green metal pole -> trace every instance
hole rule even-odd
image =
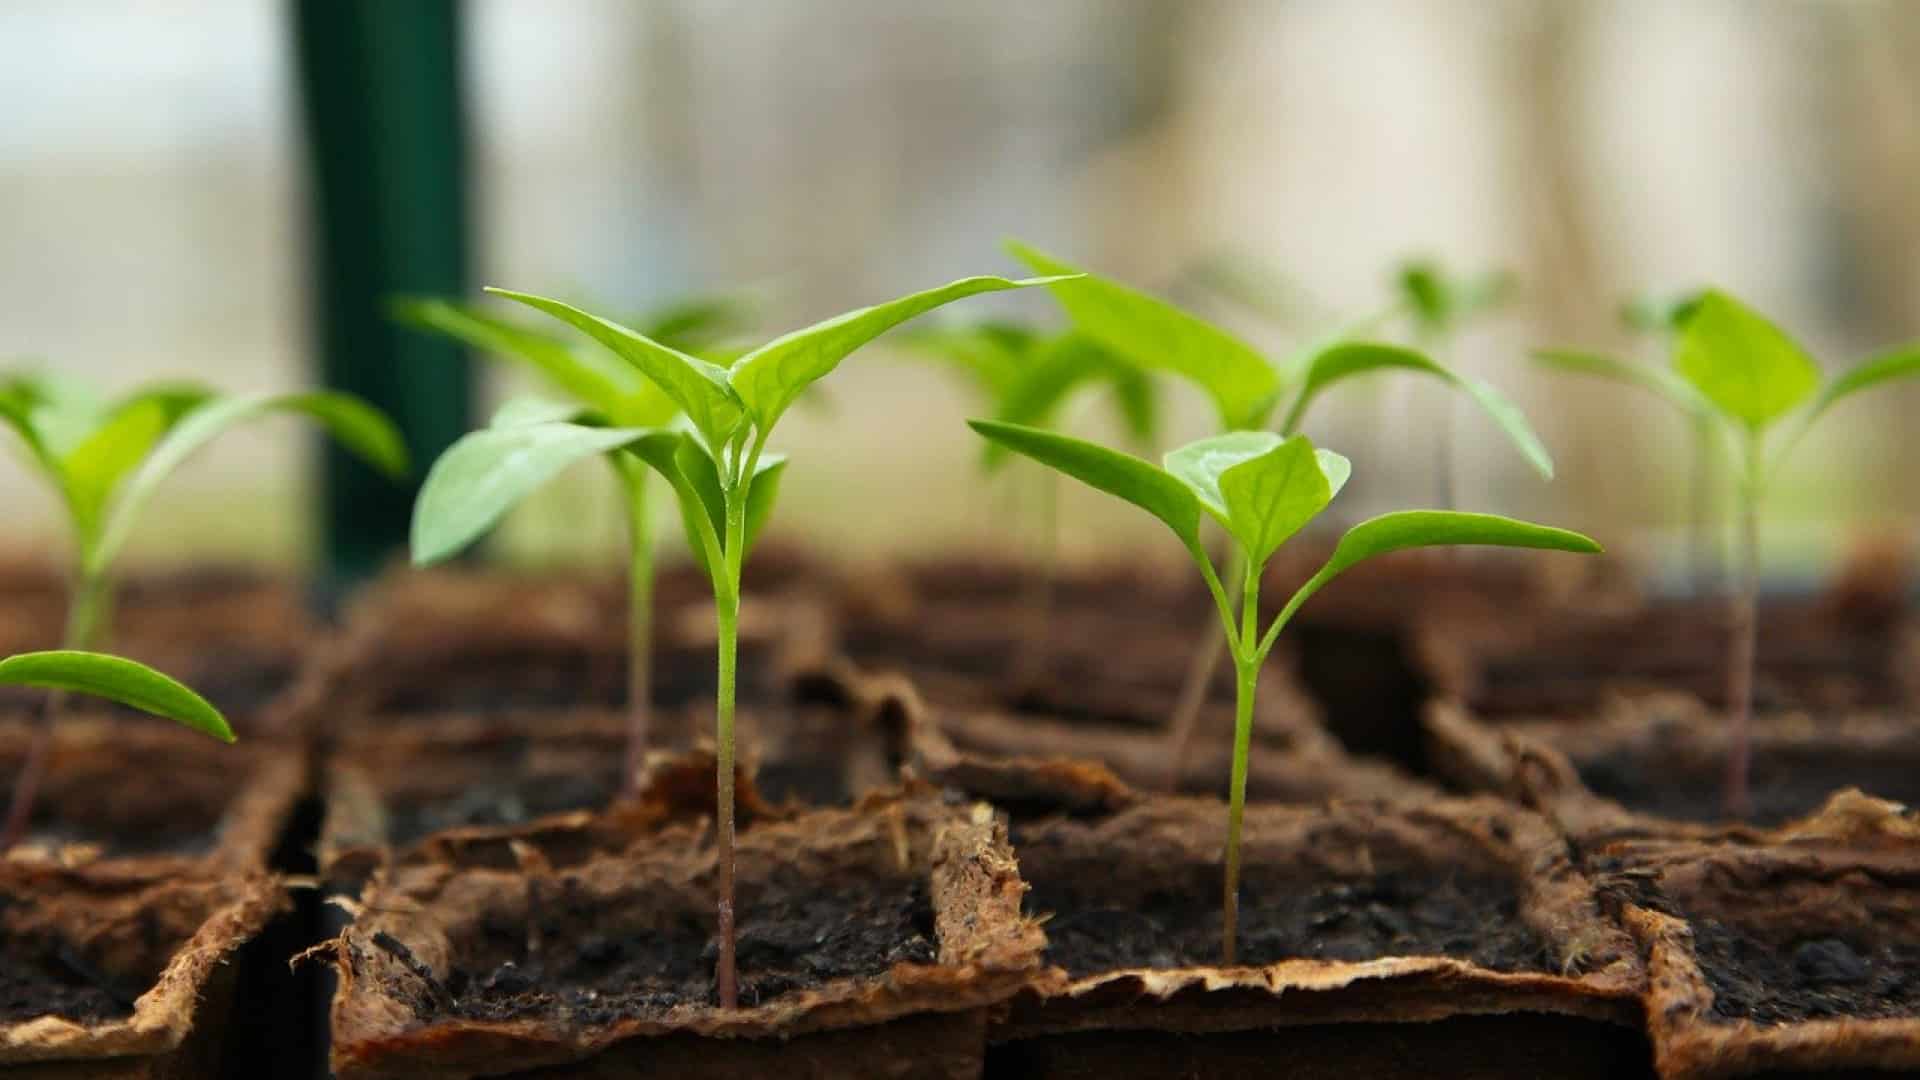
[[[312,321],[319,378],[327,385],[361,395],[390,414],[403,429],[417,465],[413,484],[394,484],[329,443],[323,455],[324,552],[330,580],[349,583],[376,570],[405,545],[413,498],[424,467],[470,426],[473,377],[461,349],[429,336],[401,331],[387,315],[387,302],[399,293],[463,296],[467,289],[468,212],[464,176],[466,144],[459,55],[459,6],[456,0],[293,0],[291,9],[307,149]]]

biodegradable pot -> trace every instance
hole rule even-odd
[[[264,875],[236,875],[217,880],[175,880],[135,874],[93,874],[11,865],[0,870],[0,948],[6,952],[4,1009],[0,1011],[0,1075],[58,1080],[109,1078],[116,1080],[192,1080],[217,1075],[237,970],[229,959],[288,903],[279,881]]]
[[[1102,1076],[1224,1075],[1260,1053],[1304,1075],[1505,1075],[1614,1076],[1645,1068],[1647,1050],[1638,1028],[1644,974],[1631,941],[1599,912],[1592,887],[1544,820],[1491,799],[1442,800],[1420,807],[1341,802],[1322,809],[1251,807],[1246,819],[1238,966],[1219,967],[1221,864],[1226,811],[1217,801],[1161,798],[1101,818],[1044,818],[1014,825],[1013,837],[1033,916],[1046,918],[1048,970],[1020,995],[994,1031],[996,1074],[1089,1075],[1088,1059]],[[1329,1030],[1348,1024],[1391,1027],[1385,1038]],[[1498,1049],[1450,1058],[1467,1041]]]
[[[671,828],[646,848],[542,875],[425,865],[401,868],[372,888],[354,925],[331,946],[340,986],[332,1007],[333,1067],[339,1079],[477,1076],[601,1077],[643,1075],[738,1077],[769,1069],[790,1077],[979,1077],[988,1009],[1013,995],[1036,971],[1044,935],[1019,909],[1023,887],[1003,833],[983,809],[974,814],[924,797],[872,800],[855,810],[819,812],[745,832],[739,850],[741,1009],[723,1012],[712,1005],[712,849],[698,829]]]
[[[96,718],[66,717],[54,729],[47,766],[26,837],[3,860],[10,863],[109,864],[127,862],[174,874],[205,876],[264,870],[306,787],[306,764],[297,749],[265,741],[226,745],[153,718],[140,725]],[[30,724],[0,723],[0,801],[8,798],[34,736]]]
[[[393,723],[441,715],[623,708],[627,699],[627,629],[624,593],[576,579],[505,578],[448,571],[393,575],[374,586],[351,608],[345,631],[303,681],[304,712],[327,718],[316,733],[322,740],[341,730],[390,728]],[[679,707],[713,698],[717,679],[712,599],[693,596],[682,574],[664,575],[655,604],[652,703],[668,720],[685,715]],[[797,589],[749,597],[741,613],[738,696],[742,705],[764,704],[782,698],[788,669],[802,656],[816,656],[822,631],[819,610]],[[698,730],[659,730],[663,745],[688,745]]]
[[[1621,897],[1621,918],[1645,951],[1650,977],[1647,1014],[1660,1074],[1672,1080],[1799,1074],[1909,1075],[1920,1067],[1920,829],[1904,808],[1849,792],[1837,796],[1822,813],[1752,846],[1665,843],[1617,845],[1593,861],[1602,880]]]
[[[1900,801],[1920,801],[1920,728],[1899,717],[1859,716],[1815,719],[1799,713],[1756,717],[1750,728],[1752,814],[1739,823],[1725,819],[1721,801],[1730,738],[1724,717],[1684,695],[1617,697],[1598,719],[1499,725],[1484,724],[1455,703],[1436,702],[1428,717],[1433,757],[1441,773],[1460,787],[1498,793],[1544,813],[1584,848],[1629,837],[1738,835],[1813,813],[1835,791],[1851,786]]]

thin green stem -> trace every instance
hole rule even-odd
[[[624,788],[629,795],[638,795],[646,752],[650,748],[652,720],[651,679],[654,566],[647,470],[643,464],[617,455],[614,459],[621,482],[628,525],[629,556],[628,667],[627,694],[628,726],[625,763]]]
[[[716,979],[720,1008],[732,1009],[738,1006],[736,959],[735,896],[735,716],[737,641],[746,527],[746,509],[754,471],[765,443],[764,433],[756,433],[750,453],[740,462],[725,490],[725,536],[723,563],[714,574],[719,640],[719,662],[716,706],[717,854],[717,928],[720,944]]]
[[[1259,668],[1259,662],[1236,656],[1236,713],[1224,874],[1222,960],[1224,967],[1235,964],[1243,822],[1252,725]]]
[[[1725,810],[1730,817],[1743,820],[1751,811],[1749,786],[1751,713],[1757,651],[1758,552],[1758,522],[1763,493],[1761,441],[1757,433],[1750,433],[1746,447],[1746,466],[1740,488],[1738,579],[1730,598],[1731,613],[1728,674],[1729,748],[1724,789]]]

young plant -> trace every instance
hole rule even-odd
[[[1599,545],[1576,533],[1491,515],[1441,511],[1405,511],[1374,518],[1347,531],[1326,563],[1296,591],[1263,631],[1259,624],[1259,588],[1266,564],[1282,545],[1322,511],[1345,484],[1351,468],[1344,456],[1315,448],[1305,436],[1243,431],[1210,437],[1169,452],[1162,467],[1092,443],[1021,426],[978,420],[971,424],[984,437],[1148,511],[1174,531],[1193,560],[1215,602],[1235,667],[1236,709],[1229,795],[1223,902],[1223,964],[1234,964],[1242,820],[1258,673],[1281,631],[1309,598],[1334,577],[1366,558],[1400,549],[1448,545],[1489,545],[1594,552]],[[1241,579],[1238,603],[1230,596],[1200,538],[1202,515],[1214,518],[1230,537]]]
[[[1791,450],[1818,419],[1841,400],[1890,380],[1920,373],[1920,342],[1875,355],[1821,387],[1821,372],[1814,360],[1784,331],[1738,300],[1718,290],[1706,290],[1682,317],[1671,370],[1586,354],[1573,354],[1584,370],[1634,382],[1659,394],[1691,415],[1706,416],[1727,449],[1736,474],[1737,536],[1736,578],[1729,595],[1731,611],[1727,697],[1731,739],[1723,795],[1727,814],[1740,819],[1750,812],[1748,747],[1757,636],[1758,523],[1766,492]],[[1769,436],[1787,418],[1793,418],[1769,450]]]
[[[650,468],[662,475],[676,493],[693,555],[713,587],[718,635],[716,715],[718,997],[722,1008],[736,1008],[734,877],[734,815],[736,662],[742,571],[747,553],[771,511],[785,459],[766,450],[769,437],[781,417],[809,387],[832,372],[846,356],[886,331],[937,307],[972,295],[1047,283],[1047,279],[1021,281],[976,276],[849,313],[782,336],[746,353],[725,367],[673,349],[619,324],[552,299],[502,290],[489,290],[553,316],[593,337],[646,376],[679,407],[683,420],[674,427],[608,427],[558,419],[554,412],[521,411],[459,441],[432,467],[415,509],[413,544],[415,562],[429,564],[457,552],[489,529],[507,509],[569,464],[601,454],[616,453],[628,468]]]
[[[491,427],[512,426],[517,418],[566,419],[607,427],[653,427],[669,424],[680,411],[675,401],[636,368],[596,345],[583,347],[539,329],[498,317],[476,306],[436,299],[405,299],[395,303],[395,314],[406,323],[448,336],[482,352],[525,364],[578,407],[547,412],[512,402],[495,417]],[[627,755],[623,773],[625,790],[633,795],[652,739],[652,665],[653,597],[655,573],[653,513],[648,493],[648,470],[624,454],[603,454],[619,484],[628,534],[628,602]],[[721,340],[744,326],[747,314],[741,303],[729,298],[695,299],[655,313],[643,321],[646,336],[681,351],[714,359]]]
[[[389,474],[400,477],[408,470],[407,453],[399,432],[383,415],[353,396],[323,391],[227,396],[190,382],[157,384],[108,402],[69,382],[36,375],[17,374],[0,379],[0,424],[12,429],[27,451],[27,458],[59,496],[71,527],[73,580],[63,634],[63,648],[82,651],[107,641],[112,617],[111,570],[140,513],[161,482],[193,454],[226,431],[249,420],[273,413],[299,414],[315,420],[345,446]],[[62,704],[56,694],[43,712],[26,765],[14,788],[7,826],[0,834],[0,851],[17,842],[37,790],[53,719]]]
[[[1497,310],[1512,298],[1515,283],[1511,275],[1501,270],[1484,271],[1476,275],[1454,275],[1431,259],[1416,259],[1401,264],[1394,277],[1401,304],[1412,320],[1416,342],[1423,348],[1448,354],[1461,327],[1471,320]],[[1437,444],[1434,458],[1436,496],[1443,507],[1454,506],[1454,411],[1450,405],[1441,410],[1436,431]]]
[[[1273,427],[1282,436],[1296,434],[1311,405],[1333,386],[1364,375],[1401,370],[1434,378],[1468,395],[1544,478],[1553,476],[1552,457],[1516,406],[1486,381],[1462,375],[1415,348],[1381,342],[1348,340],[1345,330],[1310,346],[1304,353],[1278,365],[1229,332],[1152,295],[1081,270],[1026,245],[1014,243],[1009,250],[1038,273],[1080,274],[1051,288],[1080,331],[1142,369],[1167,371],[1192,383],[1212,399],[1220,432]],[[1209,627],[1189,667],[1169,728],[1168,786],[1181,776],[1202,707],[1230,639]],[[1230,564],[1226,578],[1230,592],[1238,591],[1242,568]],[[1443,310],[1453,312],[1478,301],[1468,297]],[[1356,325],[1364,332],[1382,320],[1375,316]]]

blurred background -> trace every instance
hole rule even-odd
[[[999,246],[1010,235],[1191,304],[1276,355],[1386,302],[1397,262],[1426,254],[1464,271],[1504,266],[1521,282],[1515,304],[1454,341],[1446,358],[1519,400],[1556,454],[1560,477],[1546,484],[1471,410],[1456,415],[1458,504],[1589,529],[1615,548],[1671,564],[1682,546],[1688,429],[1654,398],[1529,369],[1528,346],[1577,343],[1660,357],[1659,341],[1621,327],[1620,300],[1717,282],[1779,320],[1835,372],[1879,347],[1920,337],[1920,4],[1901,0],[1050,0],[809,0],[613,0],[23,2],[0,7],[0,355],[117,387],[188,374],[242,391],[334,378],[402,398],[443,428],[466,401],[451,352],[385,323],[378,296],[499,284],[634,312],[717,290],[751,289],[765,335],[961,275],[1017,270]],[[965,388],[882,343],[851,359],[820,404],[783,423],[775,442],[794,455],[775,529],[867,556],[996,542],[1003,497],[979,477]],[[236,432],[174,480],[135,553],[300,564],[319,550],[323,505],[349,515],[383,501],[342,479],[322,502],[315,441],[290,421]],[[1780,483],[1765,544],[1775,576],[1815,574],[1858,530],[1904,529],[1920,509],[1916,384],[1860,400],[1813,436]],[[1386,377],[1330,394],[1308,431],[1356,461],[1344,514],[1432,502],[1435,419],[1450,399],[1431,383]],[[585,470],[511,522],[495,551],[526,562],[613,558],[622,525],[604,470]],[[1061,542],[1073,556],[1161,541],[1149,520],[1085,492],[1068,493]],[[57,541],[55,503],[24,470],[0,461],[0,543]],[[969,300],[949,313],[1060,319],[1047,296]],[[1208,432],[1199,395],[1175,386],[1169,445]],[[474,409],[517,387],[490,364],[473,366]],[[1256,297],[1208,287],[1226,266],[1252,271]],[[1103,409],[1079,407],[1068,426],[1101,436]]]

